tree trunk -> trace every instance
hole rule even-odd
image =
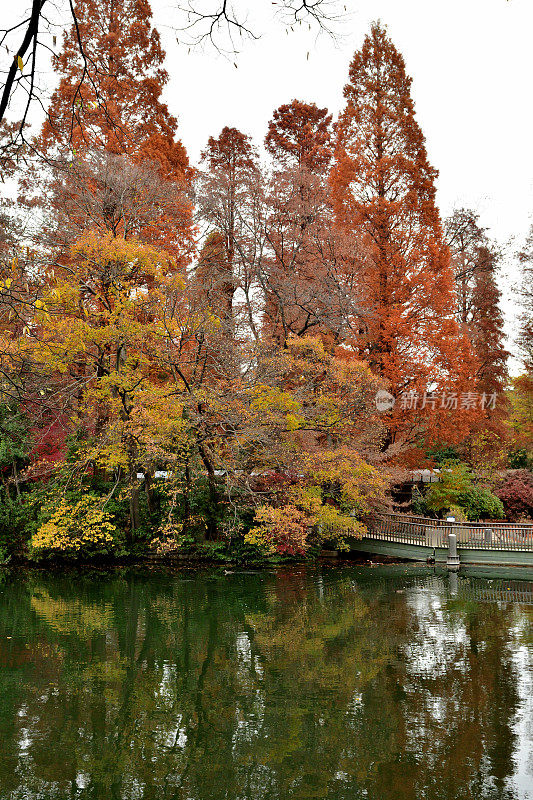
[[[6,496],[6,500],[8,505],[12,506],[12,500],[9,489],[9,485],[7,481],[5,479],[3,475],[2,474],[1,480],[5,490]]]
[[[130,477],[130,535],[133,540],[133,534],[140,526],[139,495],[139,486],[136,478],[136,474],[132,474]]]
[[[207,452],[203,446],[199,445],[199,451],[200,455],[208,474],[209,496],[209,500],[207,518],[207,533],[206,538],[211,541],[219,539],[217,519],[217,511],[219,499],[216,484],[216,478],[213,466]]]
[[[152,491],[151,486],[151,476],[149,471],[145,469],[144,475],[145,473],[145,492],[148,510],[150,514],[153,512]]]

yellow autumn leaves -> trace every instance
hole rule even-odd
[[[102,499],[91,495],[87,495],[72,504],[63,498],[52,514],[48,522],[41,526],[33,536],[31,542],[31,549],[36,556],[42,556],[47,554],[60,553],[67,555],[80,555],[82,550],[95,551],[104,551],[110,548],[114,543],[117,530],[112,521],[112,515],[102,508]]]
[[[361,538],[367,531],[364,518],[383,497],[386,486],[386,480],[375,468],[368,464],[355,452],[346,447],[333,451],[310,453],[306,458],[305,471],[297,484],[288,490],[285,504],[275,507],[263,505],[257,509],[254,520],[255,524],[245,535],[245,543],[258,547],[267,555],[280,554],[294,555],[304,553],[311,543],[318,545],[328,541],[337,549],[348,549],[347,537]]]

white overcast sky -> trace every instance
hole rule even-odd
[[[373,20],[380,19],[403,56],[413,81],[412,89],[419,123],[426,137],[430,162],[439,170],[438,201],[444,217],[457,205],[475,208],[489,234],[508,247],[505,284],[516,283],[518,268],[512,255],[525,239],[533,211],[532,79],[533,75],[533,0],[346,0],[347,14],[336,42],[324,35],[317,40],[304,26],[286,36],[284,24],[272,20],[276,7],[270,0],[234,0],[237,8],[250,8],[249,23],[263,34],[258,41],[245,41],[236,60],[219,56],[210,47],[188,53],[186,45],[177,42],[175,29],[183,19],[175,11],[180,0],[152,0],[154,23],[161,33],[167,54],[166,65],[171,78],[164,96],[171,110],[179,119],[179,134],[194,164],[210,135],[217,135],[224,125],[234,126],[251,135],[259,146],[274,108],[294,98],[316,102],[336,115],[343,104],[342,94],[353,52],[359,47]],[[2,18],[21,13],[17,3],[1,0]],[[509,333],[514,328],[511,298],[504,303],[509,319]],[[192,0],[212,9],[217,0]]]
[[[411,78],[418,120],[426,137],[430,161],[439,170],[438,193],[443,216],[456,205],[467,205],[479,210],[482,221],[502,243],[512,236],[520,238],[526,233],[533,208],[533,45],[533,0],[347,0],[349,15],[342,28],[343,37],[335,42],[325,37],[316,39],[304,29],[287,37],[283,26],[259,20],[258,28],[266,28],[260,41],[245,43],[236,63],[216,55],[212,49],[188,54],[163,23],[177,17],[170,13],[173,0],[153,0],[154,18],[165,41],[170,82],[165,99],[179,119],[181,137],[194,163],[210,134],[217,134],[224,125],[236,126],[261,143],[273,110],[294,97],[328,107],[335,115],[343,105],[342,92],[353,52],[359,47],[373,20],[380,18],[404,58]],[[258,5],[273,7],[268,0],[252,0]]]
[[[412,90],[419,124],[425,134],[430,161],[439,170],[438,201],[444,218],[458,205],[474,208],[491,236],[508,249],[501,276],[510,347],[516,327],[516,304],[511,293],[519,272],[514,254],[527,234],[533,214],[533,48],[530,40],[533,29],[533,0],[346,0],[348,13],[336,42],[325,36],[317,39],[302,26],[297,32],[286,35],[284,26],[271,20],[274,7],[268,0],[252,0],[249,22],[264,32],[259,41],[245,42],[236,61],[218,56],[210,49],[190,52],[176,42],[175,33],[165,24],[175,20],[171,0],[153,0],[154,19],[165,42],[170,83],[165,97],[171,110],[179,117],[181,137],[194,163],[210,135],[217,134],[224,125],[236,126],[261,144],[274,108],[295,98],[323,105],[336,115],[343,105],[343,90],[354,51],[360,47],[372,21],[379,18],[404,57],[409,75],[413,78]]]
[[[456,206],[473,207],[480,215],[480,222],[499,243],[508,247],[502,280],[508,334],[512,337],[517,312],[508,288],[517,282],[518,268],[513,254],[523,242],[533,214],[533,45],[533,0],[346,0],[348,14],[336,43],[327,37],[316,38],[303,28],[287,36],[283,25],[273,22],[270,16],[275,7],[267,0],[253,0],[252,9],[267,9],[267,14],[250,13],[250,22],[264,31],[260,41],[244,43],[235,68],[233,60],[218,56],[210,49],[188,53],[166,24],[177,19],[171,11],[173,0],[153,0],[154,20],[160,29],[167,51],[167,66],[171,77],[165,99],[179,119],[181,137],[195,163],[209,135],[217,134],[224,125],[234,126],[251,135],[260,145],[273,110],[294,98],[315,102],[336,114],[344,103],[342,94],[353,52],[358,49],[373,20],[380,19],[405,59],[412,86],[418,120],[425,135],[430,161],[439,170],[438,201],[444,217]]]

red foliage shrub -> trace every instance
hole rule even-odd
[[[524,516],[533,517],[533,475],[530,471],[523,469],[512,473],[508,473],[500,486],[495,489],[495,493],[500,499],[503,502],[507,516],[512,521],[516,520]]]

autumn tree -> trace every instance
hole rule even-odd
[[[358,316],[360,308],[352,290],[353,266],[358,266],[364,254],[356,237],[336,229],[334,225],[326,173],[315,173],[305,167],[288,167],[275,172],[268,184],[265,200],[263,257],[258,267],[258,276],[264,297],[262,313],[264,335],[282,347],[290,335],[320,334],[332,342],[342,342],[349,333],[352,321]]]
[[[531,373],[533,370],[533,227],[529,234],[524,246],[518,255],[522,272],[519,290],[520,308],[521,309],[518,342],[526,369]]]
[[[356,242],[334,228],[327,173],[332,153],[331,116],[326,109],[296,100],[277,108],[269,124],[264,146],[274,162],[265,199],[265,239],[266,247],[259,274],[265,299],[263,313],[265,334],[282,345],[290,335],[320,334],[341,341],[353,312],[351,294],[347,284],[346,256],[349,252],[355,262],[359,254]]]
[[[215,315],[219,317],[230,333],[233,314],[232,302],[234,291],[233,277],[231,273],[226,250],[224,238],[218,231],[213,231],[207,236],[200,252],[192,284],[197,295],[199,303],[205,303]]]
[[[39,142],[47,150],[64,147],[77,152],[96,147],[115,153],[127,153],[136,161],[148,160],[158,164],[166,177],[181,180],[188,172],[187,156],[182,144],[175,139],[177,123],[161,100],[161,95],[169,77],[163,66],[164,54],[158,33],[152,26],[150,0],[127,0],[119,3],[114,0],[77,0],[75,7],[77,20],[64,35],[62,50],[53,59],[53,66],[59,77],[59,84],[52,97]],[[79,47],[79,38],[83,43],[83,51]]]
[[[172,436],[181,419],[172,413],[174,402],[165,389],[164,375],[158,374],[154,359],[154,344],[161,336],[158,312],[168,294],[181,290],[182,278],[173,270],[169,256],[137,241],[91,232],[71,245],[68,262],[65,266],[58,265],[35,303],[25,336],[18,339],[16,354],[44,375],[68,377],[56,386],[55,399],[67,411],[70,431],[82,437],[78,455],[70,467],[79,476],[90,470],[103,477],[111,476],[117,485],[126,485],[130,504],[130,530],[132,534],[140,526],[138,468],[151,472],[162,440],[168,434]]]
[[[472,295],[472,319],[470,325],[470,336],[478,362],[477,374],[479,391],[491,395],[495,393],[502,395],[508,378],[507,367],[508,353],[504,346],[503,315],[500,307],[501,293],[497,284],[496,259],[494,251],[484,246],[480,253],[480,259],[484,266],[476,275]]]
[[[452,266],[454,273],[457,295],[457,316],[460,323],[466,324],[471,321],[473,311],[472,307],[473,287],[476,275],[485,268],[479,251],[482,247],[489,244],[484,229],[479,226],[479,216],[471,209],[460,208],[454,210],[453,214],[446,221],[445,228],[446,240],[450,249]]]
[[[513,461],[518,461],[519,466],[531,466],[533,462],[533,376],[531,372],[525,372],[514,378],[511,389],[508,394],[510,406],[510,416],[509,420],[513,436],[513,450],[516,455]]]
[[[34,145],[38,156],[32,170],[25,175],[23,196],[29,205],[37,204],[36,228],[33,232],[35,261],[31,274],[43,296],[57,279],[57,270],[71,270],[72,277],[80,275],[74,259],[73,243],[88,236],[111,237],[121,241],[143,243],[164,251],[170,269],[183,273],[190,260],[193,247],[190,200],[187,196],[190,173],[185,149],[176,137],[176,122],[160,98],[168,77],[163,67],[163,52],[157,31],[152,28],[150,3],[143,0],[130,0],[126,2],[81,0],[75,6],[75,22],[65,33],[61,50],[52,60],[59,77],[42,130]],[[76,357],[75,382],[91,381],[93,365],[88,349]],[[139,279],[139,285],[129,285],[129,291],[142,295],[153,278],[133,270],[130,280]],[[94,404],[95,426],[106,427],[107,410]],[[113,281],[109,275],[101,281]]]
[[[18,247],[22,234],[22,226],[19,220],[6,210],[0,206],[0,264],[5,264],[9,262],[17,255]]]
[[[23,226],[21,221],[18,217],[11,198],[6,195],[0,197],[0,265],[4,264],[17,255],[19,242],[23,233]],[[7,181],[13,180],[17,176],[17,172],[21,165],[19,161],[9,150],[8,144],[11,140],[13,135],[12,126],[4,123],[0,123],[0,179],[3,184]],[[5,154],[1,153],[4,145],[6,149]]]
[[[167,254],[137,240],[90,231],[71,246],[67,263],[58,264],[46,283],[31,299],[20,294],[19,305],[26,304],[27,324],[23,335],[10,342],[4,357],[12,366],[21,361],[51,389],[45,400],[64,410],[68,433],[75,444],[68,459],[58,459],[55,472],[63,481],[58,491],[63,497],[66,486],[101,485],[109,493],[80,506],[66,499],[33,543],[44,549],[61,539],[60,531],[71,530],[70,515],[101,513],[110,498],[129,500],[129,540],[132,545],[142,522],[141,501],[143,484],[149,511],[152,503],[151,477],[156,469],[168,470],[164,495],[173,498],[161,527],[165,536],[175,539],[184,525],[213,540],[241,529],[243,518],[270,499],[275,507],[282,489],[297,481],[303,468],[316,492],[320,487],[319,475],[329,473],[333,482],[357,462],[361,476],[352,501],[363,491],[365,479],[376,479],[377,495],[383,482],[362,461],[377,449],[382,430],[372,402],[381,382],[348,351],[329,353],[319,339],[293,337],[280,352],[256,342],[236,339],[231,349],[222,347],[220,310],[200,301]],[[351,517],[338,519],[327,503],[302,495],[298,501],[310,531],[321,518],[332,536],[335,525],[351,526]],[[192,512],[192,496],[203,497],[201,514]],[[317,463],[329,451],[329,467]],[[243,367],[236,372],[235,361]]]
[[[328,167],[332,153],[332,132],[331,127],[332,117],[326,108],[318,108],[315,103],[310,104],[294,99],[291,103],[283,105],[276,109],[269,123],[265,143],[266,150],[272,157],[278,167],[304,167],[312,171],[324,170]]]
[[[382,376],[387,379],[394,396],[410,391],[420,395],[439,387],[457,390],[463,369],[468,367],[467,343],[462,340],[453,316],[454,302],[453,274],[435,199],[436,170],[429,164],[423,135],[416,119],[409,78],[402,58],[380,23],[375,23],[350,64],[349,81],[344,90],[346,105],[339,118],[331,183],[334,206],[339,227],[349,231],[359,230],[369,254],[360,276],[359,289],[367,314],[353,343],[356,350]],[[390,441],[394,439],[399,416],[392,419]]]
[[[52,96],[41,132],[33,145],[41,159],[23,182],[25,200],[42,205],[42,192],[49,196],[44,229],[48,239],[63,246],[62,235],[67,218],[69,227],[79,226],[74,238],[95,223],[95,215],[116,235],[124,235],[131,220],[131,204],[138,209],[140,195],[145,194],[152,200],[151,216],[147,219],[145,202],[144,220],[137,216],[136,235],[181,257],[182,266],[188,261],[191,244],[191,205],[185,196],[191,177],[186,151],[176,135],[177,122],[160,98],[169,77],[163,66],[164,53],[158,33],[152,26],[149,0],[104,1],[78,0],[75,7],[76,20],[65,33],[61,50],[51,60],[60,81]]]
[[[21,16],[10,27],[0,28],[0,42],[6,50],[6,63],[0,65],[5,80],[0,95],[0,123],[4,119],[15,96],[23,95],[22,113],[13,126],[13,138],[8,142],[0,142],[0,158],[18,149],[25,141],[31,108],[36,104],[43,104],[43,93],[36,79],[38,62],[43,50],[49,51],[50,38],[55,47],[57,25],[70,24],[76,33],[72,40],[72,49],[89,67],[83,29],[80,24],[82,12],[76,2],[66,4],[67,20],[61,16],[65,9],[62,5],[56,6],[48,0],[32,0],[29,11],[23,8]],[[253,40],[258,38],[248,25],[247,19],[228,4],[227,0],[219,0],[214,9],[206,9],[200,1],[193,0],[186,8],[177,7],[185,16],[185,23],[180,29],[190,45],[208,42],[217,50],[229,50],[236,53],[235,34],[242,40],[248,37]],[[281,0],[273,14],[284,23],[286,32],[306,21],[310,31],[314,24],[316,33],[327,32],[333,35],[333,27],[340,17],[335,8],[338,0],[315,0],[301,3],[294,0]],[[87,69],[80,75],[79,88],[85,83],[92,83],[92,73]]]
[[[256,282],[256,266],[261,250],[262,183],[257,154],[248,136],[234,128],[225,127],[217,138],[210,137],[201,159],[201,170],[198,177],[196,196],[199,222],[206,228],[208,233],[217,233],[223,241],[225,263],[224,296],[221,300],[223,307],[231,311],[234,318],[237,312],[234,301],[235,290],[239,287],[243,294],[246,323],[257,337],[257,331],[254,313],[255,306],[253,293]]]
[[[514,444],[515,449],[524,456],[524,465],[530,465],[533,458],[533,228],[529,233],[524,246],[518,255],[522,273],[518,291],[520,304],[519,327],[517,339],[524,372],[515,378],[509,396],[511,407],[510,421],[513,432]]]
[[[467,333],[477,360],[476,378],[477,390],[488,399],[485,408],[487,419],[479,422],[481,426],[486,424],[501,439],[505,433],[503,422],[507,409],[504,393],[508,377],[507,368],[508,353],[504,345],[503,314],[500,306],[501,294],[497,282],[500,254],[498,248],[489,239],[479,224],[478,217],[471,209],[456,209],[446,223],[446,236],[450,249],[456,285],[457,305],[457,318],[460,325]]]
[[[90,150],[85,155],[68,162],[68,168],[59,167],[55,172],[52,183],[51,202],[39,231],[40,243],[60,251],[68,250],[69,245],[87,230],[97,230],[127,239],[136,238],[171,252],[182,269],[190,260],[194,247],[191,225],[191,205],[184,185],[164,177],[152,162],[135,163],[128,155],[111,153],[104,150]]]

